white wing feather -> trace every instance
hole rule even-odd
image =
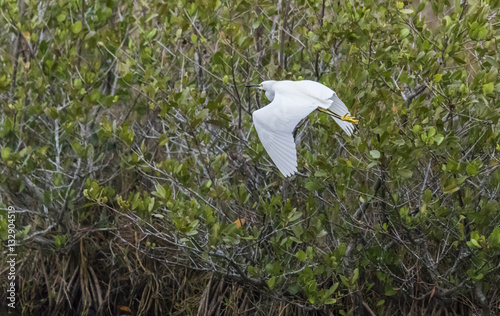
[[[276,91],[274,101],[259,110],[253,112],[253,121],[259,137],[269,155],[280,171],[285,177],[290,176],[297,172],[297,155],[296,148],[293,136],[293,131],[299,122],[317,108],[317,105],[305,104],[301,98],[292,98],[286,97],[286,93],[281,93],[281,91]]]
[[[295,144],[291,133],[277,132],[271,132],[257,123],[255,125],[260,139],[266,150],[271,158],[282,174],[286,177],[290,176],[297,172],[297,161]]]

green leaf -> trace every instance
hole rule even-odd
[[[472,245],[476,247],[477,248],[481,249],[482,247],[478,242],[476,239],[471,239],[470,241]]]
[[[434,139],[437,145],[439,146],[442,142],[444,140],[444,136],[441,134],[439,134],[435,136]]]
[[[82,22],[80,21],[75,22],[72,26],[72,31],[73,33],[78,34],[82,29]]]
[[[293,222],[300,218],[303,214],[302,212],[296,212],[289,218],[289,222]]]
[[[428,132],[427,134],[429,138],[434,136],[436,133],[436,131],[434,127],[431,127]]]
[[[307,256],[305,252],[301,250],[299,250],[296,254],[297,259],[302,262],[306,260]]]
[[[323,170],[319,170],[315,172],[315,177],[327,177],[328,175],[329,174],[325,171]]]
[[[410,29],[408,28],[402,28],[400,32],[400,37],[403,38],[407,37],[409,35],[410,31]]]
[[[155,29],[151,30],[146,36],[147,39],[151,39],[152,38],[156,35],[157,31],[156,27]]]
[[[157,188],[156,188],[159,195],[159,197],[164,198],[166,197],[166,192],[165,188],[161,185],[157,185]]]
[[[488,33],[488,29],[486,27],[482,26],[478,29],[477,34],[477,39],[484,39],[487,35]]]
[[[377,150],[372,150],[371,149],[370,154],[373,157],[371,158],[378,159],[379,159],[381,155],[379,151]]]
[[[311,261],[314,257],[314,255],[313,248],[311,246],[308,246],[306,250],[307,257],[311,259]]]
[[[437,83],[441,81],[442,79],[442,74],[437,74],[433,76],[433,81]]]
[[[3,147],[1,151],[1,155],[2,159],[6,160],[10,157],[11,149],[8,147]]]
[[[272,263],[268,263],[267,265],[266,263],[265,269],[267,273],[272,274],[274,271],[274,265]]]
[[[197,41],[197,37],[198,39],[197,35],[193,34],[191,34],[191,43],[195,44]]]
[[[469,175],[473,176],[477,175],[478,171],[477,173],[477,167],[475,165],[471,164],[466,167],[466,171]]]
[[[422,1],[419,5],[417,11],[418,12],[420,12],[424,10],[426,2],[425,4],[425,1]]]
[[[148,22],[159,15],[158,13],[154,13],[150,15],[146,21],[147,22]]]
[[[423,194],[422,199],[425,203],[430,203],[432,198],[432,191],[428,189],[426,189]]]
[[[334,293],[338,287],[339,283],[337,282],[333,284],[328,290],[326,294],[326,296],[330,296],[334,294]]]
[[[488,238],[488,241],[491,247],[496,248],[496,249],[500,248],[500,227],[495,227],[493,231]]]
[[[484,94],[488,94],[493,93],[494,89],[494,85],[493,82],[490,82],[490,83],[483,85],[482,89],[483,93]]]
[[[400,176],[406,179],[411,178],[413,174],[413,172],[409,170],[405,169],[399,169],[397,172]]]
[[[397,292],[397,291],[392,288],[388,288],[387,290],[386,288],[385,295],[388,296],[392,296],[398,293]]]
[[[458,186],[454,183],[453,183],[449,185],[443,189],[443,193],[446,194],[451,194],[459,190],[461,188]]]
[[[274,276],[272,277],[267,281],[268,287],[272,290],[274,288],[276,281],[276,277]]]
[[[323,187],[322,185],[313,181],[309,181],[305,184],[305,188],[310,191],[317,191]]]
[[[341,275],[339,275],[340,278],[342,283],[348,288],[352,287],[351,286],[350,282],[349,281],[345,276]]]
[[[357,267],[354,271],[354,273],[351,283],[354,284],[355,284],[355,283],[357,280],[359,276],[359,270]]]
[[[402,8],[401,13],[406,14],[410,14],[414,12],[412,9],[403,9]]]
[[[300,291],[301,287],[299,284],[294,284],[289,287],[288,288],[288,292],[293,295],[297,294]]]
[[[66,14],[62,13],[57,16],[57,21],[59,22],[63,22],[66,18]]]
[[[168,138],[167,134],[162,134],[159,139],[159,146],[163,146],[167,144],[169,141],[169,136]]]

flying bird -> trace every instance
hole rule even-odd
[[[329,114],[342,129],[350,136],[354,130],[354,124],[358,124],[358,120],[352,117],[348,109],[333,90],[320,83],[308,80],[298,81],[279,81],[269,80],[257,85],[247,85],[247,87],[254,87],[265,91],[266,97],[272,102],[266,106],[253,112],[253,121],[260,140],[274,163],[285,177],[291,176],[297,172],[297,155],[293,132],[298,123],[312,112],[316,110]]]

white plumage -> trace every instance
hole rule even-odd
[[[254,85],[250,87],[257,87],[265,91],[267,98],[272,102],[266,106],[253,112],[253,119],[259,138],[267,152],[282,174],[286,177],[290,176],[297,172],[297,155],[293,135],[293,131],[300,121],[316,109],[330,114],[338,125],[350,136],[354,130],[353,123],[357,123],[343,102],[339,99],[334,91],[327,87],[314,81],[305,80],[303,81],[265,81],[259,85]]]

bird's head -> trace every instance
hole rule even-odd
[[[268,98],[271,102],[274,98],[274,92],[273,85],[277,82],[274,80],[267,80],[269,81],[264,81],[261,83],[260,84],[248,85],[245,87],[251,87],[260,89],[265,91],[267,99]]]
[[[263,81],[262,83],[258,84],[246,85],[246,87],[248,87],[257,88],[265,91],[269,91],[272,90],[272,86],[277,82],[273,80],[269,80],[267,81]]]

